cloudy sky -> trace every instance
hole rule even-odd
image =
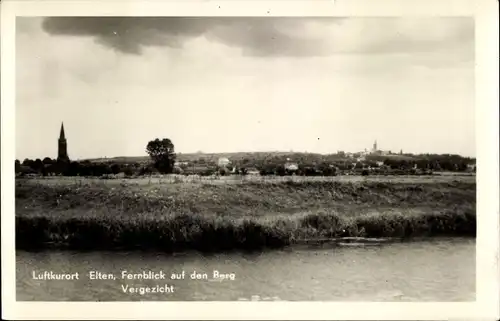
[[[16,159],[56,157],[60,123],[64,122],[70,157],[74,159],[101,157],[145,155],[145,146],[150,139],[168,137],[174,142],[177,152],[213,152],[289,150],[328,153],[340,150],[355,151],[370,147],[376,138],[381,149],[419,153],[455,153],[475,157],[474,98],[474,21],[468,18],[208,18],[133,18],[64,17],[60,18],[17,18],[16,47]]]

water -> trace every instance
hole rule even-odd
[[[17,251],[16,258],[17,301],[133,301],[146,300],[157,301],[180,300],[186,301],[195,300],[223,301],[244,300],[340,301],[475,301],[475,239],[450,239],[438,239],[415,242],[365,246],[321,247],[296,247],[280,251],[266,251],[258,254],[238,253],[211,255],[188,253],[169,256],[159,253],[115,252],[96,252],[82,253],[63,251],[31,252]],[[163,271],[168,280],[121,280],[121,272],[125,270],[135,274],[146,270]],[[45,271],[57,273],[79,273],[79,280],[33,280],[33,271],[40,274]],[[130,287],[139,286],[161,287],[166,293],[124,293],[125,285]],[[89,280],[90,271],[115,274],[116,280]],[[189,275],[194,271],[207,274],[207,279],[191,280]],[[171,273],[180,273],[185,272],[185,280],[170,280]],[[213,279],[213,270],[228,274],[226,279]],[[232,273],[234,280],[230,279]]]

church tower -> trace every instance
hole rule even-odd
[[[373,145],[373,152],[376,152],[378,150],[377,147],[377,142],[376,139]]]
[[[67,142],[65,136],[64,127],[62,122],[60,132],[60,136],[58,140],[58,154],[57,161],[69,162],[69,158],[67,152]]]

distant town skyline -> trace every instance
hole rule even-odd
[[[64,123],[61,123],[60,132],[58,140],[58,154],[56,159],[50,156],[44,156],[20,159],[16,160],[22,161],[25,159],[42,159],[47,157],[64,161],[73,160],[81,160],[106,158],[110,159],[124,157],[149,157],[146,155],[118,155],[110,156],[106,155],[99,157],[88,157],[84,158],[70,159],[67,150],[67,141],[65,137]],[[351,151],[339,150],[335,152],[325,153],[318,153],[321,154],[333,154],[344,153],[347,155],[359,154],[364,155],[376,155],[383,156],[401,154],[428,154],[426,153],[413,153],[403,152],[403,148],[398,151],[394,150],[385,150],[378,148],[378,143],[376,139],[371,148],[364,148],[363,150]],[[179,154],[210,154],[253,153],[260,153],[265,152],[274,153],[272,152],[279,153],[287,152],[294,153],[313,153],[315,152],[301,151],[296,151],[292,150],[288,151],[280,150],[276,150],[272,151],[234,151],[226,152],[222,151],[208,152],[200,151],[186,152],[188,153],[176,152]],[[460,156],[476,158],[474,156],[460,155]],[[442,152],[437,154],[443,154]]]
[[[60,127],[63,121],[69,157],[75,159],[128,156],[146,156],[145,148],[148,141],[157,138],[170,138],[179,153],[216,153],[288,151],[333,154],[338,151],[357,152],[370,148],[376,139],[379,149],[407,153],[456,154],[475,158],[474,59],[474,23],[472,18],[198,18],[192,21],[181,18],[54,18],[18,17],[16,28],[16,159],[56,157]]]

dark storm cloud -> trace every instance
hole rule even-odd
[[[140,54],[143,46],[160,46],[179,47],[188,39],[203,36],[210,40],[241,48],[247,55],[284,55],[299,56],[322,55],[323,40],[309,38],[300,34],[305,22],[314,20],[321,23],[322,19],[286,18],[273,19],[256,17],[248,18],[206,17],[97,17],[51,17],[44,20],[42,26],[47,33],[54,35],[81,36],[93,36],[100,43],[126,53]]]
[[[94,37],[98,43],[128,54],[140,54],[143,47],[154,46],[182,47],[185,41],[202,36],[209,40],[242,49],[244,55],[255,56],[323,56],[338,52],[350,52],[363,53],[428,51],[474,40],[473,19],[456,18],[425,20],[409,28],[405,25],[399,34],[399,24],[407,19],[383,18],[379,19],[361,18],[308,18],[286,17],[277,18],[255,17],[51,17],[44,19],[42,26],[46,32],[53,35],[82,36]],[[440,32],[443,26],[446,32],[437,38],[423,27],[430,22],[434,22],[432,31]],[[335,35],[335,27],[339,31]]]

